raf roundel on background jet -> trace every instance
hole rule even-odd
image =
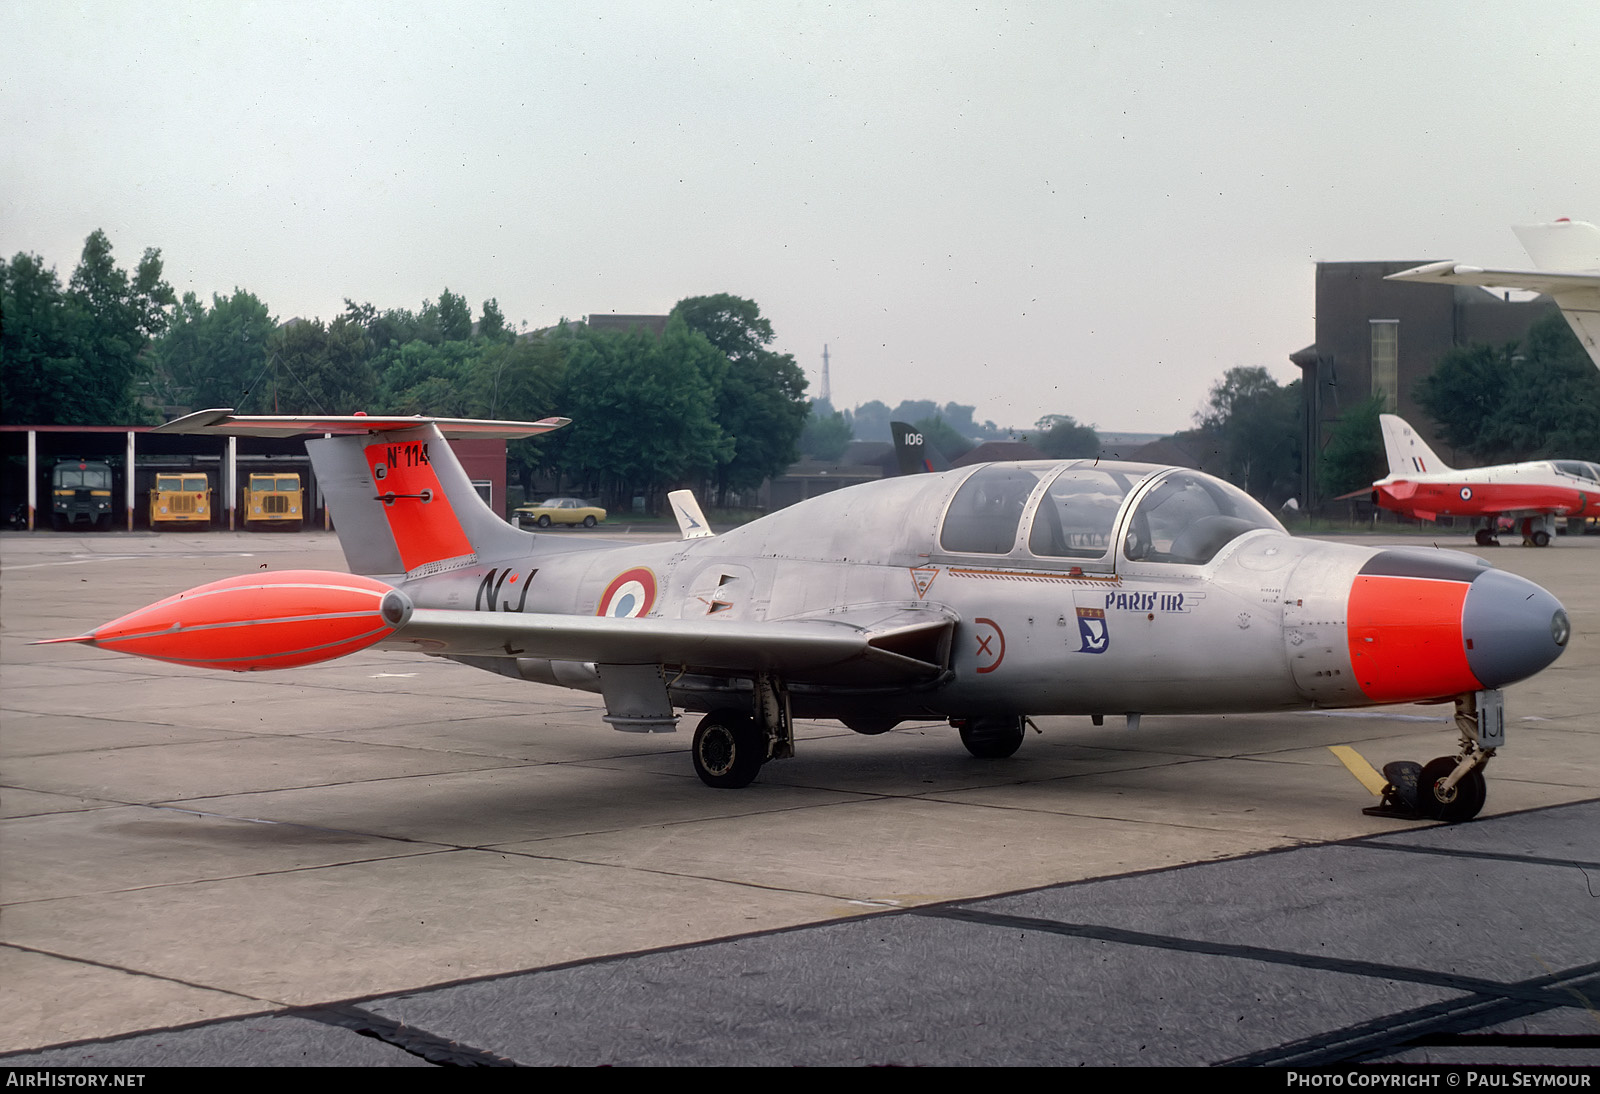
[[[1561,655],[1570,631],[1564,608],[1543,588],[1463,553],[1337,544],[1294,538],[1260,505],[1232,485],[1186,468],[1086,460],[997,463],[882,480],[818,496],[721,535],[701,535],[698,506],[673,504],[692,539],[633,545],[515,530],[483,505],[446,441],[447,436],[527,436],[564,425],[361,416],[313,418],[245,417],[214,409],[158,427],[162,432],[249,435],[332,434],[306,443],[352,572],[260,572],[199,586],[66,641],[194,666],[244,671],[311,664],[371,647],[434,655],[513,678],[597,692],[615,729],[671,732],[682,710],[702,713],[690,749],[695,772],[711,787],[744,787],[771,761],[794,755],[794,718],[836,719],[861,734],[880,734],[907,720],[947,720],[972,756],[997,760],[1018,751],[1031,715],[1124,716],[1131,728],[1146,714],[1261,712],[1429,701],[1454,702],[1460,747],[1426,765],[1390,763],[1380,812],[1449,821],[1470,819],[1485,803],[1484,764],[1504,742],[1503,688],[1538,672]]]
[[[1498,545],[1499,521],[1505,517],[1518,523],[1524,546],[1546,547],[1551,541],[1557,516],[1581,519],[1600,516],[1600,464],[1577,460],[1542,460],[1461,470],[1453,469],[1443,462],[1409,424],[1397,416],[1384,414],[1379,417],[1391,474],[1371,485],[1372,503],[1382,508],[1431,521],[1440,516],[1482,517],[1486,523],[1475,535],[1478,546]]]

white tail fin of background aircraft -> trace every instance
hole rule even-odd
[[[1389,275],[1386,279],[1524,289],[1547,294],[1554,299],[1596,366],[1600,368],[1600,229],[1592,223],[1562,219],[1552,223],[1518,226],[1513,229],[1536,265],[1536,270],[1489,269],[1450,261],[1433,263]]]
[[[1380,422],[1391,478],[1446,472],[1454,470],[1438,457],[1412,426],[1396,415],[1381,414]]]
[[[682,536],[684,540],[710,537],[714,535],[692,491],[686,489],[669,492],[667,497],[678,523]]]

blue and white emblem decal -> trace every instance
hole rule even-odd
[[[1106,611],[1100,608],[1078,606],[1076,610],[1079,631],[1082,643],[1078,652],[1093,653],[1097,654],[1106,652],[1109,647],[1109,636]]]

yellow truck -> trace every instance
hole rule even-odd
[[[195,526],[209,526],[213,517],[209,476],[202,472],[157,472],[149,497],[149,514],[150,526],[154,531],[172,527]]]
[[[244,492],[244,525],[246,529],[259,530],[275,527],[298,531],[302,526],[304,511],[303,492],[299,475],[295,473],[250,473]]]

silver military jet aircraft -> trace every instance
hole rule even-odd
[[[372,646],[435,655],[508,676],[599,693],[617,730],[673,731],[680,710],[703,712],[691,744],[695,772],[711,787],[744,787],[767,762],[794,754],[793,718],[832,718],[863,734],[880,734],[906,719],[947,719],[973,756],[1002,759],[1019,749],[1031,714],[1125,717],[1131,727],[1145,714],[1266,711],[1453,700],[1462,741],[1456,753],[1391,776],[1384,809],[1453,821],[1474,817],[1484,802],[1483,766],[1505,738],[1500,689],[1535,674],[1560,656],[1570,630],[1563,607],[1543,588],[1460,552],[1343,545],[1291,537],[1269,512],[1236,487],[1190,469],[1086,460],[999,463],[886,480],[822,495],[722,535],[709,535],[692,498],[674,497],[685,539],[638,545],[523,532],[498,519],[480,500],[444,438],[451,436],[527,436],[566,424],[371,417],[243,417],[218,409],[176,420],[159,431],[247,435],[332,434],[306,443],[321,486],[330,500],[351,574],[316,571],[253,574],[200,586],[67,641],[202,667],[250,670],[309,664]]]

